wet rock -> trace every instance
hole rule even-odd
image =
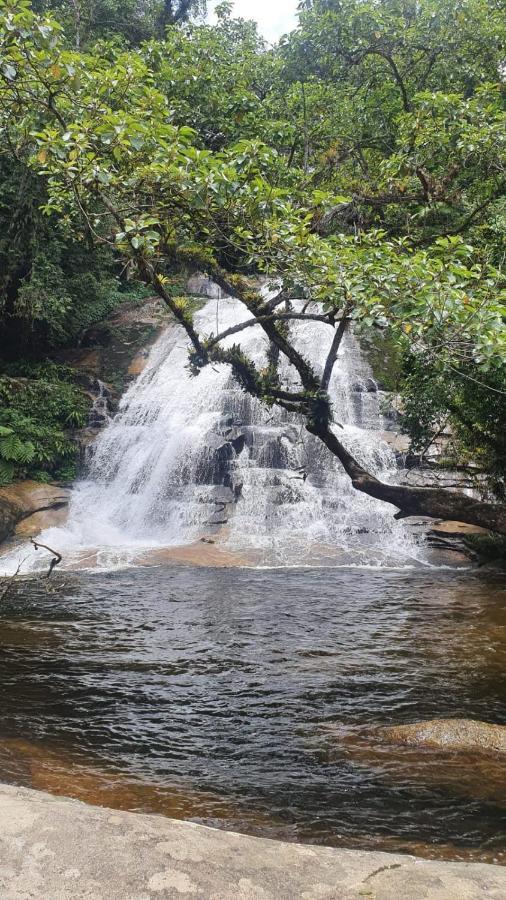
[[[453,521],[444,521],[432,526],[431,531],[434,535],[453,536],[460,536],[480,534],[491,534],[488,530],[479,526]]]
[[[221,288],[207,276],[200,274],[194,274],[188,278],[187,287],[189,293],[209,298],[210,299],[221,299],[223,295],[223,292]]]
[[[230,443],[227,437],[218,433],[210,432],[205,436],[205,445],[212,451],[219,451],[224,449],[228,447]]]
[[[37,524],[30,521],[35,514],[51,510],[59,510],[68,506],[70,491],[57,485],[40,483],[28,480],[0,488],[0,541],[4,540],[15,532],[16,526],[21,520],[25,521],[23,535],[38,533]]]
[[[289,462],[289,458],[288,449],[282,437],[278,436],[270,439],[262,446],[258,454],[257,461],[258,465],[270,469],[284,469],[288,468]]]
[[[392,431],[385,431],[383,432],[377,432],[378,438],[392,448],[397,454],[404,455],[409,451],[410,443],[410,438],[404,434]]]
[[[416,785],[435,787],[449,795],[490,802],[506,808],[505,760],[506,744],[506,728],[469,720],[435,720],[411,725],[363,728],[348,728],[344,726],[324,726],[321,734],[315,737],[317,752],[327,763],[348,760],[374,774],[375,778],[389,785],[403,786],[410,790]]]
[[[219,420],[216,427],[218,432],[227,436],[228,436],[231,430],[235,428],[242,428],[243,423],[239,418],[232,413],[225,412]]]
[[[211,525],[224,525],[228,523],[228,518],[223,511],[217,511],[210,516],[209,523]]]
[[[142,348],[136,355],[128,367],[127,374],[132,377],[137,377],[144,371],[149,357],[149,350],[146,348]]]
[[[0,496],[0,543],[6,539],[14,532],[17,522],[21,516],[21,512],[20,508],[9,500]]]
[[[209,502],[219,504],[227,504],[236,502],[233,490],[229,487],[222,485],[212,485],[206,493],[206,498]]]
[[[60,508],[47,510],[34,513],[26,519],[22,519],[16,526],[15,533],[18,537],[34,537],[47,528],[58,527],[64,525],[68,517],[68,506]]]
[[[301,493],[297,486],[288,484],[282,484],[279,486],[272,490],[271,498],[271,502],[275,505],[295,504],[301,502]]]
[[[378,730],[379,737],[389,742],[437,748],[445,750],[490,752],[506,754],[506,727],[474,720],[458,719],[436,719],[423,722],[382,728]]]
[[[234,429],[234,434],[229,437],[229,440],[233,448],[237,455],[241,454],[245,446],[245,434],[237,431],[237,429]]]

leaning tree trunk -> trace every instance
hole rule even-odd
[[[443,488],[428,488],[394,485],[382,482],[362,467],[339,440],[330,428],[331,406],[327,391],[331,375],[345,327],[347,315],[345,309],[329,352],[322,378],[318,377],[311,365],[299,352],[284,330],[279,328],[276,311],[279,300],[267,302],[244,276],[230,274],[217,265],[208,268],[209,274],[228,294],[240,300],[251,314],[252,319],[211,339],[202,337],[195,328],[191,316],[181,309],[165,288],[162,279],[154,266],[138,256],[139,273],[145,283],[152,286],[186,332],[192,345],[192,366],[198,370],[212,362],[225,362],[230,364],[235,376],[246,391],[266,402],[275,403],[306,418],[306,428],[321,440],[341,462],[356,489],[398,508],[396,517],[423,516],[440,519],[451,519],[506,534],[506,506],[477,500],[466,495]],[[277,389],[265,382],[253,362],[245,357],[238,347],[225,350],[220,346],[220,339],[258,323],[266,335],[271,346],[284,356],[298,373],[303,389],[302,393]],[[99,196],[117,223],[125,230],[122,216],[101,190]],[[281,316],[282,319],[305,318],[300,314]],[[188,259],[183,255],[180,262],[189,263]]]
[[[354,488],[382,501],[392,504],[400,509],[395,518],[405,518],[411,516],[450,519],[482,527],[506,535],[506,505],[481,501],[470,497],[461,492],[455,492],[445,488],[428,488],[388,484],[379,480],[364,469],[342,444],[328,426],[322,423],[307,423],[308,431],[317,436],[340,461],[351,480]]]

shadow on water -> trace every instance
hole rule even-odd
[[[502,724],[506,718],[506,589],[500,576],[441,570],[253,570],[161,568],[56,577],[50,582],[19,582],[0,607],[0,779],[117,808],[155,812],[257,834],[332,845],[408,850],[425,856],[506,861],[504,766],[498,759],[373,746],[362,734],[372,726],[448,717],[474,718]]]

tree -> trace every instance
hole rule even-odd
[[[59,45],[60,27],[50,19],[39,20],[28,10],[6,10],[2,40],[3,85],[0,97],[4,132],[10,146],[22,147],[31,164],[48,179],[47,212],[58,217],[71,234],[83,228],[94,242],[113,247],[159,295],[188,334],[191,345],[190,362],[195,372],[214,361],[229,364],[243,388],[263,401],[303,415],[307,427],[340,460],[356,488],[398,507],[401,515],[448,516],[506,532],[505,506],[436,488],[416,488],[382,483],[362,468],[339,437],[328,387],[344,332],[350,319],[367,328],[389,324],[416,354],[447,356],[447,367],[470,358],[479,373],[502,368],[505,347],[503,274],[485,254],[478,253],[457,234],[438,238],[432,246],[415,248],[409,240],[375,229],[355,234],[322,232],[316,225],[337,203],[333,192],[307,187],[292,196],[290,176],[284,181],[285,161],[259,140],[242,140],[217,152],[195,146],[193,129],[173,124],[166,96],[157,88],[149,54],[112,50],[100,56],[78,54]],[[174,299],[166,289],[166,273],[176,266],[207,271],[227,292],[239,298],[251,317],[241,326],[221,334],[199,335],[185,301]],[[324,322],[333,332],[332,346],[322,371],[317,371],[296,347],[289,328],[292,320]],[[254,324],[261,325],[270,345],[268,366],[259,370],[237,345],[224,346],[223,340]],[[247,275],[261,271],[280,285],[276,296],[267,302]],[[284,380],[281,359],[291,366],[293,384]],[[306,298],[302,311],[293,306],[293,297]]]
[[[37,13],[53,13],[64,26],[68,40],[78,49],[90,46],[99,39],[118,39],[135,46],[157,35],[163,37],[166,27],[186,22],[192,15],[204,13],[206,5],[205,0],[33,0],[32,7]]]

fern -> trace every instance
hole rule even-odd
[[[0,485],[6,485],[11,483],[14,479],[15,471],[14,463],[6,460],[0,457]]]
[[[80,427],[86,423],[90,400],[71,381],[73,373],[65,367],[48,364],[32,364],[25,362],[8,365],[9,375],[0,375],[0,484],[7,484],[15,478],[33,478],[37,480],[69,479],[75,476],[76,445],[66,430],[70,427]]]
[[[25,464],[31,461],[35,454],[35,448],[32,442],[21,440],[16,434],[12,433],[11,434],[0,438],[0,458],[17,463]]]

